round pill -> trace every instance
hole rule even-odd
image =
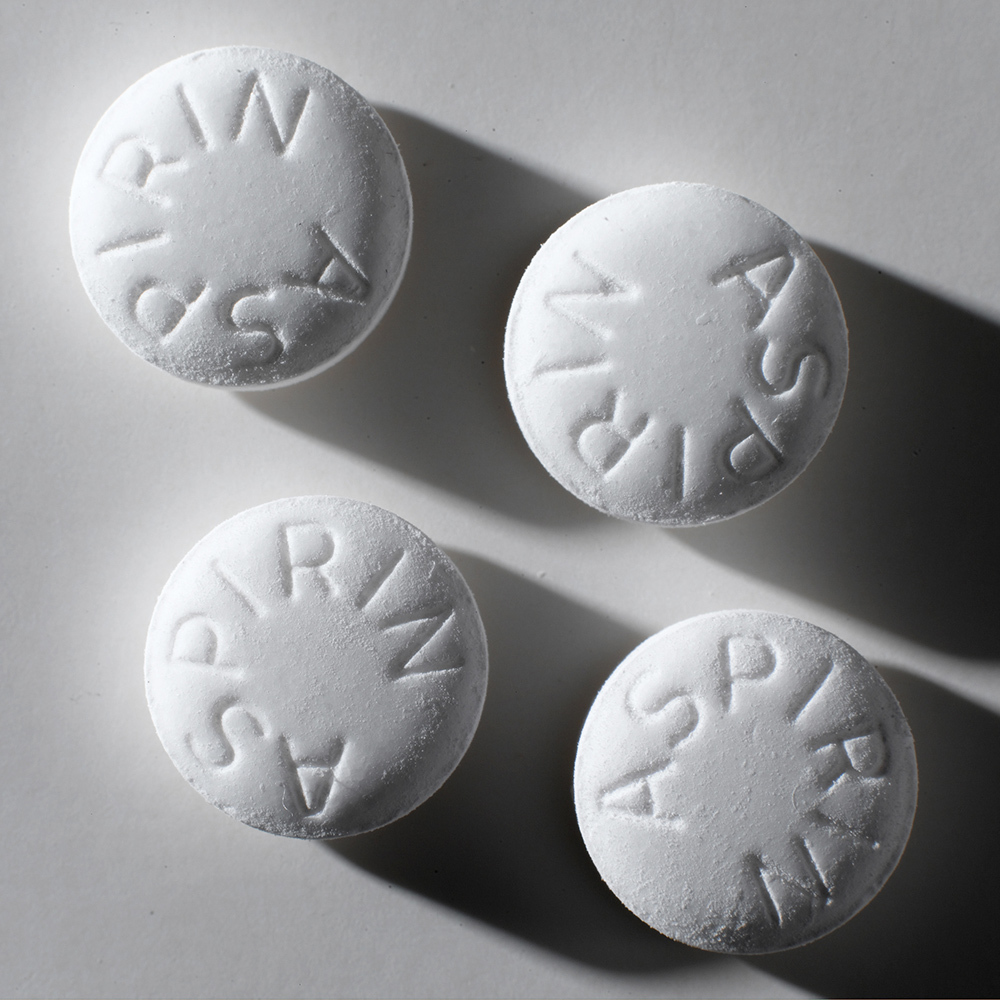
[[[85,289],[105,322],[140,357],[181,378],[210,385],[252,389],[301,379],[331,364],[353,349],[384,314],[401,279],[411,244],[411,203],[408,182],[398,149],[380,117],[360,95],[330,71],[294,55],[253,47],[225,47],[194,53],[161,66],[130,87],[101,118],[82,152],[70,196],[70,230],[74,257]]]
[[[177,768],[207,800],[246,824],[277,834],[307,838],[331,838],[368,831],[405,815],[436,791],[460,761],[477,728],[487,684],[486,638],[474,599],[456,567],[426,536],[398,516],[373,505],[336,497],[316,496],[281,500],[248,510],[214,528],[178,565],[158,599],[149,630],[145,658],[147,698],[157,733]]]
[[[905,846],[916,806],[917,774],[912,738],[902,711],[885,682],[855,650],[826,631],[793,618],[752,611],[730,611],[695,617],[662,631],[637,647],[612,674],[597,696],[582,730],[575,767],[575,807],[586,847],[605,882],[635,915],[666,935],[698,948],[727,953],[764,953],[802,945],[838,927],[870,901],[891,874]]]
[[[694,525],[734,516],[763,502],[790,483],[819,451],[837,416],[847,377],[847,333],[839,301],[823,265],[799,235],[773,213],[739,195],[703,184],[667,183],[628,190],[587,207],[553,234],[532,260],[517,289],[506,330],[505,366],[508,391],[516,418],[532,450],[554,478],[581,500],[615,517],[673,526]]]

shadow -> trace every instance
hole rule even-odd
[[[480,726],[466,757],[440,790],[411,814],[384,828],[357,837],[327,842],[332,850],[379,877],[591,966],[630,972],[653,972],[714,959],[667,939],[634,917],[603,884],[578,833],[572,798],[572,775],[577,738],[593,698],[614,667],[643,638],[614,622],[478,558],[460,555],[455,560],[477,597],[490,641],[490,685]]]
[[[719,524],[673,532],[673,537],[720,562],[938,650],[973,658],[1000,657],[1000,635],[995,626],[995,602],[1000,584],[1000,520],[996,515],[1000,483],[1000,465],[990,450],[1000,438],[1000,417],[995,382],[1000,365],[1000,327],[839,252],[817,247],[841,297],[850,333],[851,369],[842,411],[825,448],[795,483],[760,508]]]
[[[519,278],[537,249],[553,230],[593,200],[405,112],[379,109],[404,155],[413,194],[415,223],[411,256],[401,287],[385,318],[358,349],[326,372],[304,382],[263,392],[238,395],[241,400],[273,419],[509,515],[546,525],[570,522],[596,516],[552,480],[531,453],[516,424],[507,399],[502,362],[505,321]]]
[[[772,956],[750,959],[757,967],[825,997],[996,997],[1000,988],[1000,952],[997,948],[1000,875],[995,859],[1000,813],[1000,720],[993,714],[912,675],[896,670],[884,672],[907,716],[914,734],[920,779],[919,799],[911,838],[895,873],[874,900],[845,926],[809,946]]]

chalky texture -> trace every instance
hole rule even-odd
[[[607,884],[635,914],[664,934],[702,949],[734,953],[762,953],[805,944],[846,922],[878,892],[895,867],[907,841],[916,804],[917,776],[912,736],[900,708],[883,680],[855,650],[820,628],[782,615],[732,610],[689,619],[653,636],[626,658],[601,689],[583,728],[574,772],[577,817],[588,851]]]
[[[554,233],[532,260],[517,290],[507,325],[505,360],[507,385],[514,412],[529,445],[554,478],[585,502],[616,517],[676,526],[699,524],[734,516],[766,500],[790,483],[819,451],[837,416],[847,375],[847,335],[840,304],[827,273],[814,253],[787,224],[759,205],[727,191],[700,184],[672,183],[627,190],[590,206]]]
[[[70,228],[76,266],[94,306],[113,331],[137,354],[172,374],[201,383],[247,389],[296,380],[330,365],[357,345],[383,315],[401,279],[410,246],[411,201],[402,159],[384,123],[361,96],[328,70],[295,56],[260,48],[230,47],[197,52],[162,66],[132,85],[103,116],[83,150],[71,193]]]
[[[145,669],[149,707],[160,739],[179,770],[207,800],[250,826],[293,837],[327,838],[359,833],[385,824],[412,810],[439,787],[462,757],[477,727],[487,685],[486,639],[472,595],[452,562],[416,528],[380,507],[334,497],[301,497],[274,502],[243,512],[212,530],[179,564],[158,600],[148,634]]]

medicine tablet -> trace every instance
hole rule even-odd
[[[385,312],[401,279],[410,247],[411,203],[407,178],[397,147],[381,119],[357,92],[329,71],[307,60],[263,48],[225,47],[194,53],[159,67],[129,88],[102,117],[84,148],[70,195],[70,227],[74,258],[86,290],[105,323],[139,356],[182,379],[248,390],[301,379],[335,362],[358,344]]]
[[[696,617],[670,627],[641,644],[616,669],[597,696],[582,731],[575,768],[575,797],[578,820],[588,851],[608,886],[636,915],[666,935],[698,948],[730,953],[763,953],[802,945],[836,928],[868,903],[891,874],[905,846],[916,806],[917,776],[912,736],[899,705],[882,679],[856,651],[826,631],[796,619],[755,611],[730,611]]]
[[[588,207],[554,233],[531,261],[517,290],[507,325],[505,359],[507,385],[514,412],[528,443],[554,478],[583,501],[615,517],[675,526],[699,524],[734,516],[764,501],[792,482],[820,449],[837,416],[847,377],[847,331],[834,287],[816,255],[786,223],[761,206],[728,191],[701,184],[669,183],[627,190]]]
[[[487,684],[486,640],[474,599],[455,566],[427,537],[401,518],[373,505],[336,497],[316,496],[281,500],[248,510],[214,528],[178,565],[158,600],[149,629],[145,661],[147,698],[157,733],[177,768],[207,800],[246,824],[277,834],[307,838],[333,838],[370,830],[404,815],[431,795],[459,763],[477,728]]]

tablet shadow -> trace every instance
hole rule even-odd
[[[618,624],[476,557],[460,555],[455,560],[477,597],[491,645],[489,689],[480,726],[466,757],[440,790],[408,816],[368,834],[327,843],[332,850],[379,877],[593,967],[630,972],[653,972],[712,959],[663,937],[636,918],[606,888],[588,856],[576,824],[572,798],[572,774],[577,738],[592,700],[611,670],[643,637]]]
[[[998,916],[996,902],[1000,893],[1000,875],[995,860],[997,832],[1000,826],[1000,718],[931,683],[898,670],[884,670],[913,728],[920,779],[918,806],[910,841],[895,873],[880,894],[850,922],[828,936],[801,949],[751,960],[760,968],[825,997],[995,997],[1000,995],[1000,960],[997,949]]]
[[[505,320],[520,276],[540,244],[565,220],[594,200],[410,114],[393,109],[379,109],[403,152],[414,200],[414,234],[409,264],[398,294],[383,320],[358,349],[326,372],[301,383],[262,392],[239,394],[241,400],[269,417],[486,506],[534,523],[560,524],[595,516],[551,479],[525,445],[507,400],[502,363]]]
[[[1000,656],[1000,635],[995,626],[995,602],[1000,582],[1000,531],[996,499],[1000,492],[1000,464],[992,451],[1000,439],[1000,410],[996,399],[995,374],[1000,368],[1000,328],[995,324],[837,251],[816,247],[840,294],[850,333],[851,368],[841,414],[824,449],[793,485],[758,509],[723,523],[675,532],[674,537],[714,559],[926,645],[961,656],[992,659]]]

